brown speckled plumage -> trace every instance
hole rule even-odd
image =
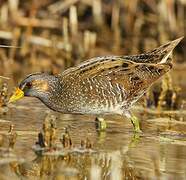
[[[106,56],[93,58],[80,64],[78,66],[70,68],[58,75],[54,76],[41,73],[37,74],[32,74],[22,81],[19,88],[23,91],[25,96],[34,96],[38,98],[50,108],[56,111],[67,113],[92,114],[105,114],[110,113],[125,114],[129,110],[133,103],[137,101],[151,85],[154,82],[162,76],[172,68],[171,60],[169,56],[172,51],[179,42],[180,42],[181,38],[179,38],[147,53],[139,55],[125,56]]]

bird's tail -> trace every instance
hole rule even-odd
[[[157,57],[158,62],[156,62],[161,64],[164,63],[169,62],[170,59],[169,58],[173,50],[183,38],[182,36],[181,38],[179,38],[175,40],[169,42],[157,48],[150,52],[152,54],[157,55],[158,59]]]
[[[171,58],[169,58],[173,50],[183,38],[184,37],[181,37],[177,39],[169,42],[153,50],[143,54],[131,56],[131,60],[137,63],[147,63],[160,64],[164,64],[170,62]]]

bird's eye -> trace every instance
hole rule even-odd
[[[29,88],[32,87],[32,83],[30,82],[29,82],[25,85]]]

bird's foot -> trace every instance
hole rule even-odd
[[[141,128],[140,130],[139,119],[135,116],[134,115],[131,117],[131,121],[132,123],[134,128],[134,132],[137,133],[142,133]]]
[[[96,125],[96,129],[99,131],[105,131],[107,126],[106,122],[103,118],[97,117],[96,117],[95,121]]]

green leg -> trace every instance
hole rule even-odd
[[[135,116],[130,113],[130,112],[126,112],[124,113],[127,117],[128,118],[130,119],[132,123],[134,128],[134,132],[137,133],[143,132],[140,130],[139,119]]]
[[[142,132],[140,128],[139,121],[137,117],[133,115],[132,114],[131,121],[132,122],[134,129],[134,131],[138,133],[141,132]]]
[[[104,131],[105,130],[107,126],[106,121],[102,118],[98,117],[97,116],[95,120],[96,124],[96,129],[100,131]]]

